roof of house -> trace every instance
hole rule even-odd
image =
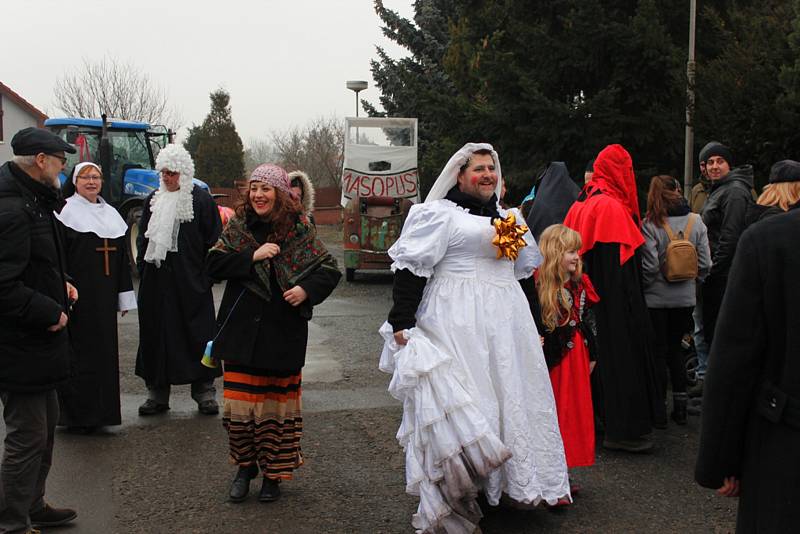
[[[0,94],[5,96],[30,113],[40,121],[43,121],[48,118],[47,115],[35,107],[6,85],[0,82]]]

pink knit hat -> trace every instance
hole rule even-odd
[[[284,169],[279,166],[272,164],[263,164],[255,168],[250,177],[248,182],[261,182],[278,189],[282,190],[294,198],[294,194],[291,190],[291,183],[287,173]]]

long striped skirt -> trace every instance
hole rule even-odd
[[[229,435],[230,460],[234,465],[247,466],[257,462],[262,474],[268,478],[288,480],[292,478],[293,470],[303,464],[300,443],[302,433],[301,392],[301,371],[292,372],[273,371],[226,363],[224,367],[224,393],[223,424]]]

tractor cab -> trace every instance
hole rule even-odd
[[[109,150],[106,156],[101,149],[104,143],[103,119],[69,118],[58,118],[45,120],[45,126],[78,149],[76,154],[67,154],[66,170],[70,170],[78,163],[88,161],[95,162],[103,168],[105,177],[102,195],[105,200],[120,209],[132,197],[143,197],[159,187],[159,177],[155,165],[155,159],[158,153],[169,141],[170,132],[164,127],[151,128],[149,124],[145,123],[112,119],[106,121],[105,139]],[[68,179],[63,173],[61,177],[62,184]]]
[[[155,167],[156,158],[160,150],[170,142],[173,133],[163,126],[152,127],[147,123],[103,118],[54,118],[45,120],[45,126],[77,149],[76,154],[67,154],[66,171],[70,172],[79,163],[89,161],[96,163],[103,169],[104,178],[101,197],[118,210],[129,226],[128,240],[131,262],[136,260],[136,240],[138,233],[138,221],[141,215],[144,198],[160,186],[159,172]],[[208,185],[195,178],[194,184],[208,191]],[[67,181],[68,177],[62,173],[60,177],[62,185]]]

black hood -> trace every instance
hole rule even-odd
[[[689,214],[691,211],[688,202],[685,198],[681,197],[678,201],[671,205],[667,207],[667,216],[683,216]]]
[[[752,165],[742,165],[731,170],[728,175],[718,180],[712,182],[712,191],[727,184],[737,181],[741,182],[746,185],[750,189],[752,189],[754,185],[754,173]]]
[[[562,223],[569,209],[578,197],[581,189],[570,177],[565,162],[552,162],[537,180],[536,193],[531,209],[526,218],[526,222],[535,239],[538,240],[544,229],[551,225]]]

